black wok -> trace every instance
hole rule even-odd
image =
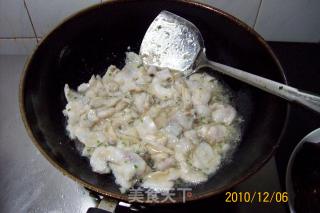
[[[61,24],[44,38],[30,59],[22,75],[19,96],[21,114],[26,128],[33,142],[45,157],[58,169],[63,173],[79,183],[92,190],[107,196],[122,200],[128,200],[128,195],[120,193],[112,175],[102,175],[92,172],[87,160],[79,155],[74,142],[70,140],[65,129],[66,120],[62,113],[66,103],[63,91],[64,84],[68,83],[73,88],[83,82],[88,81],[92,74],[103,74],[110,63],[122,67],[128,45],[134,51],[138,52],[141,40],[148,26],[159,12],[165,9],[183,17],[194,23],[200,30],[206,43],[208,58],[235,67],[281,82],[286,83],[284,73],[278,60],[270,48],[262,38],[249,27],[237,19],[221,11],[205,5],[184,1],[142,0],[140,1],[112,1],[92,7],[78,13]],[[287,103],[273,96],[242,83],[224,76],[219,76],[234,93],[234,99],[237,109],[244,117],[243,136],[240,144],[233,157],[232,161],[224,166],[208,181],[192,188],[192,196],[186,197],[187,201],[200,199],[220,193],[239,183],[255,172],[271,157],[278,145],[287,122],[289,108]],[[174,198],[178,202],[182,202],[182,195],[178,193]]]

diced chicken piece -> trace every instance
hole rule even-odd
[[[156,169],[162,171],[174,166],[176,162],[175,158],[171,157],[165,159],[164,160],[157,163],[156,165]]]
[[[177,79],[175,82],[175,86],[177,91],[179,91],[176,94],[176,98],[179,98],[180,95],[182,98],[183,105],[185,109],[188,109],[192,107],[191,92],[187,87],[185,80],[181,79]]]
[[[212,113],[212,120],[219,123],[223,123],[227,125],[230,125],[235,118],[236,116],[236,112],[234,108],[232,106],[228,105],[218,104],[214,104],[212,107],[214,111]]]
[[[115,75],[115,76],[113,80],[118,84],[120,85],[133,83],[133,73],[128,71],[129,70],[123,70],[119,72]]]
[[[106,139],[100,131],[94,132],[95,131],[91,131],[87,128],[76,127],[73,131],[75,135],[79,140],[82,143],[89,147],[96,147],[101,143],[107,143]]]
[[[223,143],[221,146],[221,149],[218,149],[217,151],[220,155],[225,156],[227,155],[225,154],[228,154],[230,149],[231,149],[232,146],[231,145],[227,143]]]
[[[136,120],[138,117],[137,113],[132,109],[127,108],[122,111],[114,113],[112,116],[112,123],[114,127],[114,128],[118,128],[120,129],[132,122],[136,121],[136,124],[138,124],[138,120],[137,122]]]
[[[215,81],[217,80],[212,76],[210,75],[204,75],[203,77],[205,82],[213,83],[211,82]]]
[[[112,126],[111,124],[106,130],[107,140],[108,143],[112,145],[117,143],[117,142],[119,139],[117,135]]]
[[[120,111],[124,110],[129,104],[129,101],[123,100],[121,100],[115,107],[115,111],[119,112]]]
[[[167,134],[168,141],[167,142],[167,147],[174,150],[176,146],[179,141],[178,137],[175,136],[170,134]]]
[[[197,105],[195,106],[194,106],[198,115],[201,117],[211,117],[211,110],[208,105]]]
[[[64,90],[65,96],[68,102],[70,102],[81,99],[82,97],[83,96],[69,88],[68,84],[66,84],[64,88]]]
[[[176,152],[180,152],[184,154],[186,154],[193,149],[194,145],[187,138],[183,137],[178,141],[178,143],[176,145],[175,150]]]
[[[123,192],[130,188],[136,182],[135,178],[143,175],[147,171],[147,166],[144,160],[140,156],[133,152],[125,151],[121,149],[111,146],[106,147],[100,147],[96,148],[91,157],[90,163],[94,171],[100,172],[104,172],[108,171],[107,166],[111,168],[112,172],[116,178],[116,183],[120,185]]]
[[[68,124],[71,125],[75,125],[79,123],[82,115],[87,113],[90,109],[90,107],[89,106],[82,103],[82,101],[73,101],[68,103],[65,110],[63,111],[64,115],[68,117]]]
[[[134,103],[137,109],[140,113],[142,113],[147,110],[149,109],[150,105],[150,96],[146,93],[141,92],[143,93],[138,93],[134,95]]]
[[[146,143],[146,147],[148,148],[150,154],[161,153],[166,153],[171,155],[174,154],[174,151],[162,144],[157,141],[150,140],[149,137],[150,135],[148,136],[144,138],[143,137],[143,142]]]
[[[175,114],[175,115],[173,119],[179,123],[183,128],[187,130],[191,129],[193,124],[193,120],[194,120],[192,116],[187,116],[186,114],[179,111]]]
[[[140,121],[136,122],[136,128],[141,138],[142,138],[147,135],[152,135],[156,133],[158,131],[156,126],[154,122],[149,116],[146,116],[142,118],[142,121]]]
[[[77,91],[81,93],[83,93],[87,91],[90,87],[91,86],[87,83],[82,83],[82,84],[78,86]]]
[[[151,86],[151,92],[158,98],[163,100],[172,98],[176,91],[173,87],[168,81],[172,80],[172,76],[169,70],[165,69],[156,73],[156,74],[152,81]]]
[[[120,90],[124,93],[131,91],[141,91],[142,89],[137,85],[135,81],[136,75],[136,73],[131,70],[131,71],[127,69],[123,69],[122,71],[118,72],[115,76],[114,81],[120,85]]]
[[[155,170],[160,170],[162,171],[171,167],[173,167],[176,161],[175,162],[175,158],[166,153],[163,152],[159,153],[154,153],[150,152],[151,156],[151,158],[153,161],[153,168],[157,169]]]
[[[163,112],[159,112],[159,113],[156,117],[155,115],[154,121],[156,125],[158,128],[162,128],[166,126],[167,126],[169,120],[168,115],[166,112],[162,111]]]
[[[179,170],[172,168],[169,169],[164,171],[158,171],[150,173],[143,179],[142,187],[153,189],[156,192],[166,192],[173,188],[174,182],[174,180],[178,179],[180,177]]]
[[[215,151],[214,151],[210,145],[204,142],[202,142],[197,146],[192,154],[191,161],[193,166],[199,169],[208,175],[213,173],[218,169],[221,162],[221,156]]]
[[[166,135],[161,132],[157,132],[157,133],[153,135],[149,134],[151,135],[147,135],[141,140],[143,141],[151,144],[155,143],[156,144],[162,145],[166,145],[168,139]]]
[[[199,139],[196,131],[194,130],[188,130],[190,131],[185,131],[184,134],[185,138],[186,138],[190,141],[195,144],[198,143]]]
[[[173,79],[171,72],[167,69],[163,69],[165,70],[162,70],[156,73],[155,79],[156,78],[157,78],[161,81],[165,81],[172,80],[172,77]]]
[[[212,96],[211,91],[204,87],[200,87],[195,89],[192,91],[192,101],[193,105],[207,105],[209,102]]]
[[[121,71],[115,66],[114,65],[110,65],[107,70],[105,74],[102,79],[103,82],[105,86],[107,86],[117,73]]]
[[[90,159],[90,164],[92,168],[93,171],[101,174],[105,174],[110,173],[110,169],[108,165],[107,156],[109,155],[109,151],[107,148],[103,147],[98,147],[98,148],[94,150]]]
[[[97,116],[101,119],[103,119],[109,117],[114,114],[116,110],[114,109],[116,108],[104,108],[106,107],[97,109]]]
[[[90,105],[94,108],[103,107],[107,107],[107,108],[115,106],[120,100],[120,98],[118,97],[111,97],[105,98],[99,97],[95,97],[90,100]]]
[[[192,81],[202,82],[203,80],[203,75],[200,73],[196,73],[192,75],[191,75],[189,79]]]
[[[178,136],[181,134],[183,129],[182,128],[178,123],[174,122],[170,122],[165,129],[166,132],[177,137]]]
[[[110,95],[114,95],[118,93],[114,93],[118,91],[120,87],[119,84],[118,84],[114,81],[110,81],[104,84],[106,90]]]
[[[193,74],[187,82],[186,80],[186,83],[188,87],[191,92],[200,87],[201,87],[201,82],[193,80],[190,79],[194,76]]]
[[[193,144],[187,139],[186,138],[182,138],[177,144],[175,150],[175,158],[179,165],[180,169],[180,174],[181,174],[180,178],[185,181],[191,183],[199,183],[207,180],[207,176],[201,172],[196,170],[189,165],[187,161],[187,157],[190,152],[193,148]]]
[[[87,118],[88,120],[94,122],[98,121],[99,118],[98,117],[95,110],[91,109],[88,111]]]
[[[155,106],[151,106],[149,110],[145,113],[142,115],[147,116],[148,116],[153,119],[154,118],[156,118],[158,116],[162,109],[161,108],[159,105],[153,105]]]
[[[140,66],[143,62],[142,63],[142,58],[137,54],[133,52],[126,52],[126,66],[130,66],[132,69],[132,67],[136,67]]]
[[[216,125],[212,126],[208,125],[203,125],[197,131],[199,136],[207,140],[208,142],[213,143],[219,142],[223,141],[226,137],[228,133],[228,131],[226,127],[222,125]]]
[[[151,85],[151,92],[158,98],[163,100],[165,99],[169,99],[173,96],[175,92],[174,88],[171,87],[167,88],[166,87],[162,85],[162,83],[160,79],[155,77],[156,78],[153,78]]]
[[[180,167],[180,178],[185,181],[189,183],[197,184],[205,181],[208,179],[207,175],[201,172],[196,170],[190,166],[187,162],[187,157],[182,153],[177,151],[175,154],[175,157]]]

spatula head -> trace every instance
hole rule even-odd
[[[143,39],[140,49],[140,54],[142,57],[144,64],[151,65],[164,68],[168,68],[179,71],[186,72],[194,68],[194,64],[199,54],[203,48],[203,39],[197,27],[187,20],[181,17],[167,11],[162,11],[154,20],[149,27]]]

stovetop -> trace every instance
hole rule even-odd
[[[20,117],[17,97],[19,78],[26,60],[26,56],[0,56],[0,101],[2,110],[0,110],[0,186],[2,190],[0,197],[0,212],[48,212],[52,213],[65,212],[86,212],[88,208],[96,206],[98,201],[86,190],[60,173],[44,159],[32,144],[24,128]],[[257,173],[228,192],[262,192],[285,192],[285,171],[289,156],[294,147],[306,134],[320,126],[320,116],[299,106],[292,105],[288,126],[276,155]],[[289,85],[309,91],[320,94],[320,44],[269,42],[278,57],[285,71]],[[265,203],[256,201],[252,202],[226,202],[227,195],[223,194],[204,200],[183,204],[159,207],[160,206],[147,207],[148,212],[194,212],[198,211],[205,212],[213,211],[222,212],[288,212],[287,204],[282,202]]]

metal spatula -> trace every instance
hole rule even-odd
[[[212,61],[208,60],[205,54],[204,42],[201,34],[199,30],[194,24],[183,18],[167,11],[162,11],[150,25],[143,39],[140,49],[140,54],[142,57],[144,64],[171,69],[183,72],[186,77],[196,72],[201,68],[205,67],[209,67],[219,72],[232,77],[275,95],[285,99],[289,101],[298,103],[320,113],[320,97],[312,94],[300,91],[297,89],[238,69]]]

